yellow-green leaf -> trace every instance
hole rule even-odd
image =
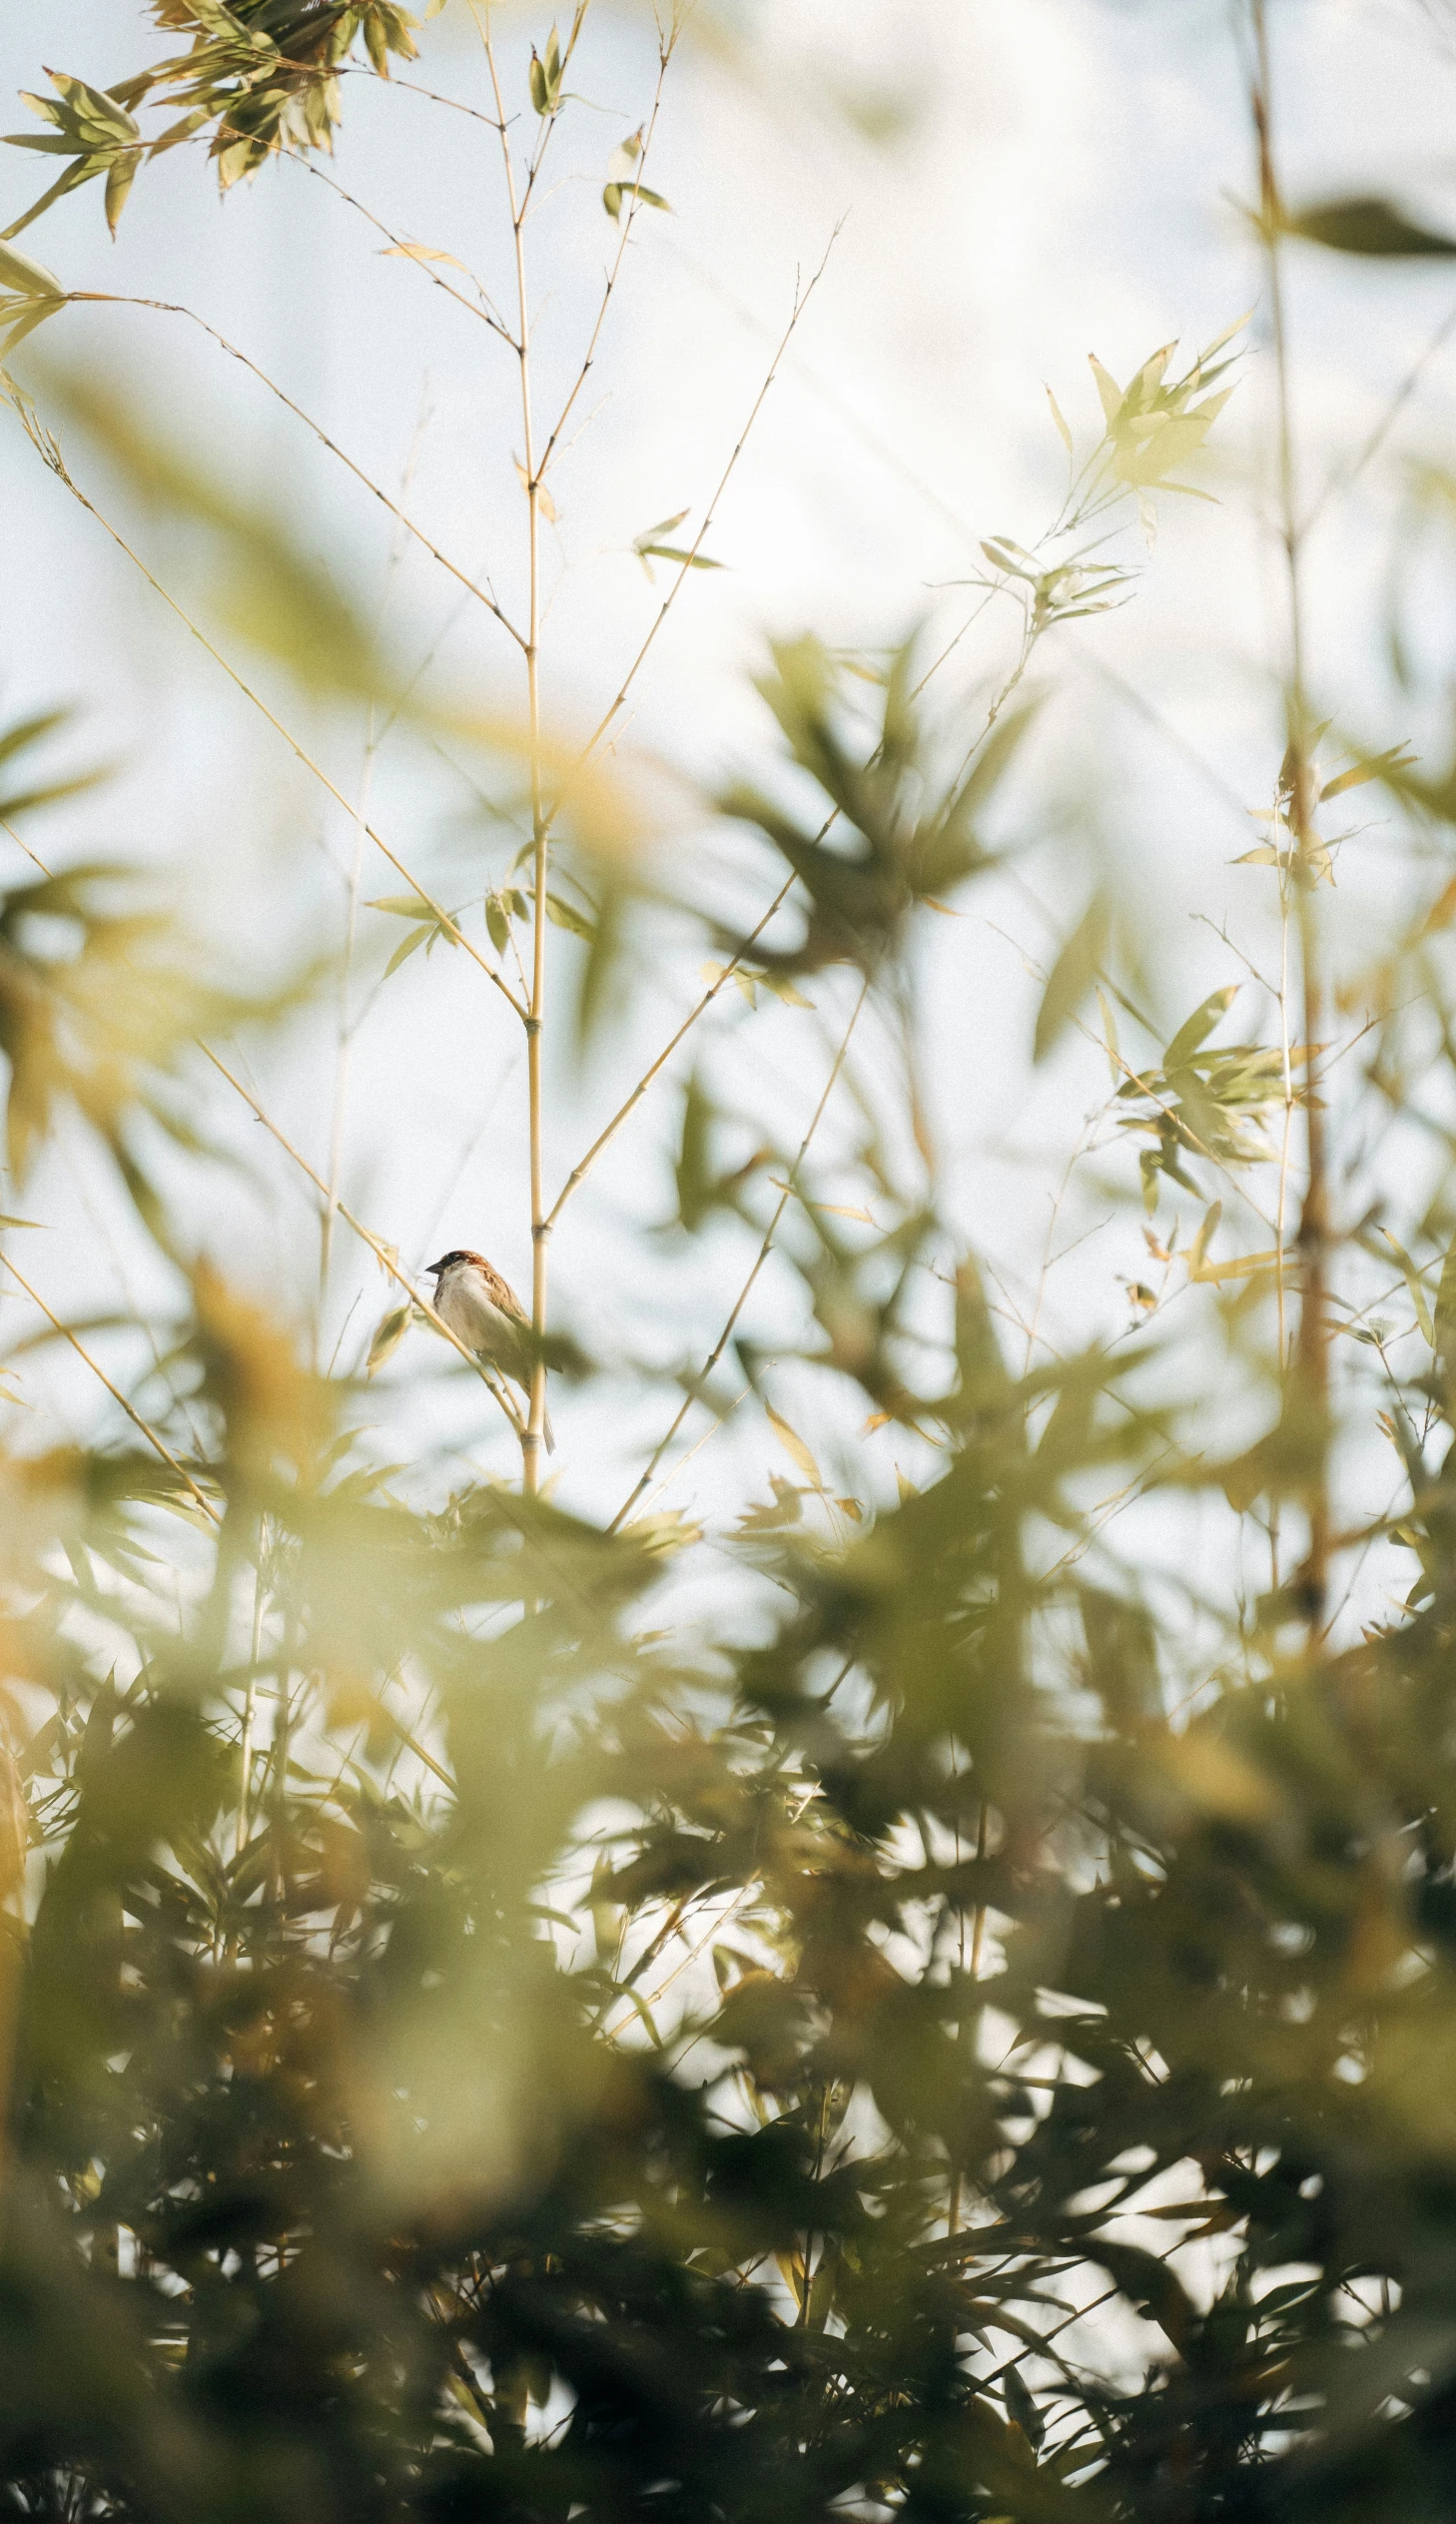
[[[1109,924],[1108,908],[1100,893],[1093,896],[1083,918],[1058,955],[1048,979],[1037,1018],[1034,1039],[1034,1062],[1044,1061],[1076,1016],[1084,1000],[1094,986],[1106,947]]]

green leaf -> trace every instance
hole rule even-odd
[[[1444,1261],[1435,1306],[1432,1333],[1432,1347],[1449,1374],[1456,1365],[1456,1239],[1454,1239]]]
[[[689,512],[686,508],[656,522],[634,538],[632,549],[638,553],[651,548],[662,538],[675,532],[683,523]]]
[[[406,1301],[389,1309],[380,1320],[370,1343],[366,1371],[370,1377],[382,1366],[398,1347],[408,1328],[413,1310],[412,1302]]]
[[[1211,1275],[1207,1266],[1207,1250],[1221,1218],[1222,1202],[1215,1202],[1206,1211],[1187,1259],[1189,1278],[1195,1282]]]
[[[725,565],[705,554],[681,547],[664,544],[639,542],[633,547],[641,557],[658,557],[684,566],[711,571],[722,569]]]
[[[816,1489],[823,1489],[823,1477],[816,1460],[807,1445],[792,1427],[769,1403],[765,1407],[768,1420],[799,1471],[810,1485]]]
[[[1053,391],[1048,384],[1046,391],[1054,421],[1070,455],[1074,454],[1074,442],[1072,430],[1063,414]]]
[[[1323,785],[1320,791],[1321,803],[1363,784],[1412,767],[1418,758],[1403,742],[1360,762]]]
[[[596,922],[554,893],[547,893],[546,901],[547,918],[555,925],[588,942],[595,939],[597,932]]]
[[[1105,421],[1109,426],[1121,410],[1123,399],[1122,391],[1094,355],[1089,355],[1090,361]]]
[[[51,83],[70,108],[75,127],[88,138],[101,143],[109,141],[126,145],[141,140],[141,132],[136,120],[112,95],[68,74],[48,71]]]
[[[63,286],[51,272],[11,246],[0,242],[0,289],[29,300],[51,299],[59,303],[66,297]]]
[[[1420,1328],[1429,1345],[1435,1350],[1439,1347],[1436,1328],[1420,1271],[1410,1256],[1388,1230],[1381,1230],[1387,1243],[1391,1246],[1409,1289]],[[1438,1309],[1447,1292],[1447,1280],[1451,1270],[1449,1255],[1443,1270],[1438,1297]],[[1452,1295],[1456,1297],[1456,1282],[1453,1282]]]
[[[0,350],[7,358],[26,337],[56,313],[65,301],[46,301],[29,305],[9,327]],[[0,328],[8,321],[0,307]]]
[[[1169,1074],[1186,1064],[1227,1012],[1237,994],[1238,985],[1228,985],[1210,995],[1181,1026],[1168,1044],[1164,1054],[1164,1071]]]
[[[786,977],[770,973],[761,973],[753,977],[783,1004],[787,1006],[812,1010],[815,1004]]]
[[[430,905],[418,893],[380,898],[369,898],[366,907],[379,909],[392,916],[418,921],[433,922],[435,915]]]
[[[421,925],[409,933],[392,954],[385,968],[383,979],[389,978],[416,949],[428,939],[438,934],[434,923],[430,922]]]
[[[1064,945],[1050,972],[1037,1018],[1034,1039],[1034,1062],[1042,1063],[1075,1018],[1085,998],[1093,989],[1106,948],[1110,913],[1101,893],[1095,894],[1078,926]]]
[[[112,237],[116,236],[119,221],[133,186],[140,161],[140,152],[133,151],[117,158],[108,173],[105,194],[105,214]]]
[[[1450,259],[1456,256],[1456,240],[1415,224],[1382,197],[1354,197],[1313,206],[1283,221],[1285,232],[1351,256],[1386,259]]]

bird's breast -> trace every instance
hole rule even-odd
[[[516,1334],[510,1318],[494,1305],[482,1288],[467,1281],[442,1285],[436,1308],[442,1319],[468,1347],[488,1353],[512,1344]]]

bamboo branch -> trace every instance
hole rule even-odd
[[[128,307],[180,316],[197,326],[223,351],[259,381],[381,505],[418,544],[492,614],[518,645],[524,645],[522,635],[487,588],[480,585],[447,556],[384,491],[258,364],[191,308],[181,304],[96,292],[69,292],[66,304],[94,304]]]
[[[73,1332],[38,1293],[7,1253],[0,1253],[0,1261],[32,1301],[88,1367],[164,1463],[182,1480],[213,1525],[221,1527],[222,1517],[184,1465],[106,1373]]]
[[[564,1206],[610,1141],[629,1117],[691,1029],[708,1010],[785,901],[796,879],[792,873],[752,932],[676,1031],[566,1180],[544,1224],[549,1236]]]
[[[199,644],[273,728],[301,763],[353,821],[357,808],[157,578],[124,537],[67,472],[53,440],[37,447],[48,467],[109,536]],[[372,826],[365,826],[368,838],[409,886],[446,936],[463,948],[524,1023],[528,1013],[504,981]]]
[[[658,81],[637,164],[637,174],[622,223],[617,251],[606,279],[601,302],[580,371],[563,404],[542,454],[540,469],[544,478],[570,414],[584,389],[594,361],[605,321],[623,264],[640,203],[639,180],[646,169],[662,101],[664,86],[673,47],[670,38],[660,51]]]
[[[705,1381],[717,1366],[752,1289],[770,1254],[783,1216],[796,1192],[799,1175],[837,1083],[870,988],[870,976],[867,972],[823,1091],[757,1255],[726,1321],[700,1372],[698,1383]],[[655,1449],[646,1468],[606,1529],[616,1533],[652,1480],[658,1465],[692,1409],[697,1394],[689,1392],[668,1430]]]
[[[508,330],[489,307],[488,295],[479,281],[474,282],[483,304],[473,303],[444,279],[432,265],[409,251],[412,241],[400,238],[321,166],[312,155],[302,157],[287,151],[287,159],[324,184],[386,239],[401,259],[410,263],[449,298],[482,323],[514,352],[519,348]]]
[[[1327,1139],[1319,1086],[1319,1048],[1324,1024],[1324,977],[1313,889],[1318,865],[1302,616],[1301,535],[1296,493],[1290,372],[1281,251],[1282,210],[1273,144],[1271,65],[1265,0],[1249,0],[1257,69],[1250,99],[1258,162],[1261,226],[1266,248],[1278,407],[1279,507],[1287,576],[1289,655],[1287,778],[1290,796],[1289,821],[1295,847],[1297,910],[1303,981],[1303,1026],[1307,1065],[1305,1079],[1306,1179],[1298,1239],[1303,1263],[1301,1307],[1295,1354],[1296,1370],[1317,1447],[1317,1465],[1308,1505],[1308,1550],[1302,1573],[1311,1645],[1323,1635],[1328,1591],[1331,1527],[1328,1436],[1331,1382],[1328,1264],[1330,1218]]]
[[[711,498],[702,523],[655,618],[634,657],[616,696],[598,723],[574,767],[579,770],[589,760],[626,703],[631,687],[700,551],[714,521],[717,507],[727,488],[792,340],[825,271],[841,229],[836,225],[823,259],[804,290],[796,292],[792,315],[775,351],[763,383]]]
[[[499,139],[513,237],[525,486],[528,504],[528,626],[525,644],[532,824],[532,958],[529,1005],[526,1013],[529,1159],[532,1254],[531,1321],[533,1350],[528,1417],[522,1436],[523,1486],[527,1496],[537,1493],[545,1418],[545,1342],[548,1298],[548,1248],[544,1196],[542,1035],[545,1015],[545,937],[547,918],[549,835],[542,785],[539,657],[541,625],[540,578],[541,485],[534,452],[530,320],[524,246],[524,224],[535,174],[549,139],[549,117],[522,198],[518,194],[487,8],[483,20],[475,10],[499,120]]]
[[[438,1332],[477,1373],[519,1436],[520,1422],[514,1403],[481,1359],[446,1324],[427,1300],[419,1297],[407,1273],[399,1265],[390,1248],[365,1227],[341,1199],[336,1204],[337,1213],[373,1254],[376,1261]],[[263,1105],[202,1038],[194,1038],[200,1051],[254,1113],[282,1149],[306,1175],[326,1204],[329,1198],[329,1186],[267,1112]]]

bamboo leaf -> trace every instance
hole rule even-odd
[[[1381,1231],[1393,1251],[1409,1289],[1420,1328],[1429,1345],[1434,1349],[1438,1346],[1435,1323],[1419,1269],[1404,1248],[1387,1229]],[[1446,1291],[1446,1270],[1442,1270],[1441,1295]],[[1456,1294],[1456,1282],[1452,1291]]]
[[[1412,767],[1417,758],[1404,742],[1362,761],[1324,784],[1320,791],[1320,802],[1324,802],[1366,783]]]
[[[1444,1262],[1439,1283],[1432,1327],[1432,1347],[1449,1374],[1456,1365],[1456,1239],[1452,1241]]]
[[[1169,1074],[1183,1067],[1221,1020],[1237,995],[1238,985],[1228,985],[1209,995],[1175,1033],[1164,1053],[1164,1071]]]
[[[382,978],[386,980],[427,940],[438,934],[434,923],[430,922],[421,925],[410,932],[395,950],[388,961]]]
[[[366,1371],[371,1378],[400,1345],[409,1326],[413,1309],[411,1303],[406,1301],[389,1309],[381,1319],[370,1342]]]
[[[63,301],[65,294],[62,285],[50,271],[10,245],[0,242],[0,288],[23,299]]]
[[[1094,986],[1105,953],[1109,929],[1109,911],[1100,892],[1093,897],[1080,923],[1060,951],[1048,979],[1037,1018],[1034,1037],[1034,1061],[1040,1063],[1046,1059],[1076,1017],[1085,999]]]
[[[813,1488],[822,1490],[824,1485],[820,1469],[810,1449],[789,1424],[770,1404],[765,1403],[766,1416],[799,1471]]]
[[[554,892],[547,892],[545,908],[548,920],[554,925],[587,942],[593,941],[597,934],[597,922]]]
[[[1120,412],[1123,400],[1122,391],[1094,355],[1089,355],[1090,361],[1105,421],[1109,427]]]
[[[1354,257],[1386,259],[1450,259],[1456,256],[1456,240],[1413,222],[1382,197],[1362,196],[1322,203],[1285,218],[1284,232]]]

